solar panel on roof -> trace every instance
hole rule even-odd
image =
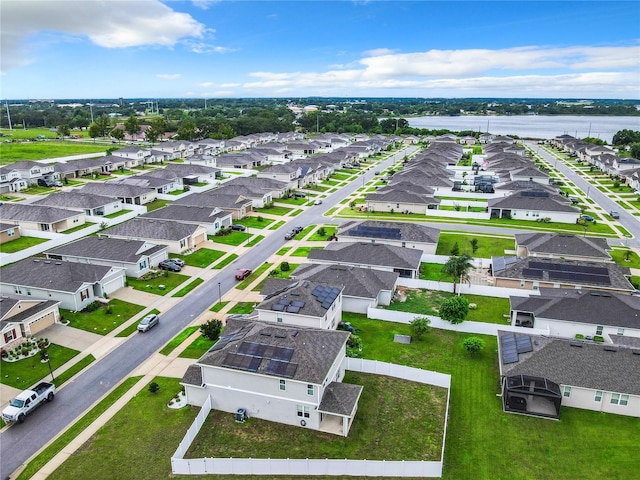
[[[531,338],[528,336],[519,336],[517,337],[516,338],[516,346],[517,352],[518,354],[525,353],[533,351],[532,343],[531,342]]]
[[[270,358],[281,361],[289,361],[292,357],[294,352],[294,348],[284,347],[276,347],[271,357]]]
[[[285,306],[290,304],[291,302],[290,300],[283,298],[282,298],[278,300],[277,304],[285,305]]]
[[[275,304],[271,306],[271,310],[276,311],[284,311],[285,307],[285,305],[279,304]]]
[[[279,376],[291,378],[294,376],[297,369],[297,364],[283,361],[274,360],[270,360],[265,370],[265,373]]]
[[[333,302],[329,301],[326,301],[321,304],[321,307],[325,309],[329,309],[331,306]]]
[[[305,306],[305,302],[303,301],[296,301],[298,300],[291,302],[291,305],[295,307],[299,307],[301,308]]]
[[[225,358],[221,366],[227,367],[234,368],[242,370],[251,371],[257,371],[263,358],[246,355],[242,355],[233,353],[229,353]]]
[[[288,306],[286,310],[289,313],[299,313],[301,307],[293,306]]]
[[[511,333],[504,335],[500,337],[502,363],[505,364],[518,362],[518,352],[517,350],[515,334]]]
[[[528,268],[523,268],[522,271],[522,275],[526,277],[542,279],[543,277],[543,271],[538,269]]]
[[[312,292],[311,292],[313,296],[318,296],[323,290],[324,292],[324,288],[320,286],[316,286]]]

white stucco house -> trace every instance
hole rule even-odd
[[[213,347],[194,364],[189,367],[181,382],[185,388],[187,400],[190,405],[202,406],[209,396],[214,409],[235,414],[241,409],[247,416],[339,435],[347,436],[356,413],[362,387],[343,383],[348,332],[325,329],[306,328],[234,319],[228,319],[223,335]]]

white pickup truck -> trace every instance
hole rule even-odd
[[[25,390],[9,402],[9,404],[2,412],[2,418],[6,423],[15,422],[23,423],[26,415],[30,413],[43,402],[49,402],[54,399],[55,387],[54,383],[42,382],[32,389]]]

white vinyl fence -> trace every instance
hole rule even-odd
[[[346,357],[346,370],[389,376],[440,387],[447,389],[447,404],[440,461],[404,461],[325,459],[264,459],[242,458],[211,458],[185,459],[184,456],[204,423],[212,407],[210,397],[208,397],[171,459],[173,475],[202,475],[206,474],[249,475],[349,476],[438,478],[442,476],[443,462],[446,438],[450,387],[450,375],[382,362]]]

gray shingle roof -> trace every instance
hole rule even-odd
[[[49,250],[45,253],[49,255],[65,255],[83,258],[100,259],[136,264],[142,256],[150,255],[168,248],[166,245],[153,245],[141,240],[132,240],[90,236],[78,240]]]
[[[89,182],[79,190],[83,193],[91,193],[108,196],[130,198],[157,192],[153,188],[149,188],[112,182],[101,183],[95,182]]]
[[[492,257],[493,276],[498,278],[519,279],[523,279],[544,282],[581,285],[587,288],[610,288],[631,291],[634,289],[627,278],[630,274],[630,269],[621,267],[614,263],[604,262],[593,262],[552,258],[548,259],[533,257],[516,258],[512,257]],[[569,279],[563,280],[550,280],[548,270],[543,270],[542,278],[538,277],[532,276],[528,270],[531,262],[551,263],[561,265],[579,266],[599,268],[607,268],[609,279],[609,283],[603,283]]]
[[[326,386],[318,411],[340,415],[350,416],[354,412],[363,389],[361,385],[355,385],[338,382],[331,382]]]
[[[170,204],[165,207],[148,212],[139,217],[144,218],[163,220],[173,220],[179,222],[185,222],[207,224],[211,224],[220,219],[230,216],[229,212],[219,210],[214,214],[215,209],[211,207],[203,207],[195,206]]]
[[[186,372],[182,378],[181,383],[191,385],[198,386],[202,386],[203,382],[202,377],[202,366],[195,364],[188,367]]]
[[[74,208],[91,209],[96,208],[117,202],[119,200],[114,196],[106,196],[87,193],[83,193],[79,191],[71,191],[65,192],[53,193],[32,203],[32,205],[37,205],[61,207]]]
[[[208,207],[214,208],[215,207],[226,209],[239,209],[243,206],[252,203],[252,200],[238,195],[224,194],[216,192],[216,189],[202,193],[192,193],[181,198],[173,202],[174,205],[186,205]]]
[[[136,239],[149,239],[171,241],[178,241],[193,235],[199,225],[183,223],[169,220],[157,220],[138,217],[101,231],[99,235],[125,237]]]
[[[574,235],[553,233],[535,233],[523,233],[515,235],[517,246],[525,246],[530,252],[541,253],[559,254],[606,259],[611,261],[611,257],[608,251],[610,248],[605,238],[586,237]]]
[[[268,297],[255,308],[258,310],[272,310],[272,306],[280,302],[281,299],[304,302],[304,306],[300,308],[298,314],[317,317],[323,317],[329,309],[322,306],[323,302],[319,301],[312,293],[316,287],[320,286],[328,288],[335,288],[342,291],[342,285],[311,281],[298,281],[292,280],[288,282],[288,286],[283,288],[280,293],[276,292],[270,293]],[[292,313],[286,313],[286,315],[292,315]]]
[[[547,196],[529,196],[529,191],[518,191],[506,197],[494,198],[488,200],[488,208],[523,209],[554,212],[568,212],[578,214],[580,213],[580,209],[573,207],[569,201],[563,197],[549,193]]]
[[[279,347],[290,348],[294,350],[290,362],[298,365],[292,380],[316,384],[321,384],[325,379],[332,365],[343,350],[349,336],[349,332],[295,327],[278,326],[259,322],[252,322],[236,319],[229,319],[224,330],[224,336],[237,332],[240,336],[219,349],[208,352],[197,362],[202,365],[208,365],[221,367],[228,353],[237,353],[239,346],[244,342],[251,342]],[[254,373],[272,376],[264,371],[269,361],[263,358],[258,370]],[[262,335],[270,332],[271,335]]]
[[[519,354],[519,362],[501,365],[503,374],[508,376],[515,375],[529,375],[543,377],[558,384],[626,394],[640,395],[640,355],[632,353],[638,349],[621,347],[614,347],[614,351],[605,351],[606,345],[537,336],[531,336],[534,352]],[[508,332],[499,331],[499,337]],[[571,344],[582,345],[578,347]]]
[[[390,245],[361,242],[340,242],[329,244],[322,250],[310,250],[308,257],[311,261],[314,259],[339,263],[362,265],[370,265],[390,267],[404,269],[418,269],[423,251],[416,249],[409,249]]]
[[[0,319],[3,319],[0,323],[0,328],[3,328],[6,324],[19,323],[55,305],[60,304],[60,301],[49,300],[37,301],[37,303],[22,310],[8,318],[4,318],[9,311],[13,307],[22,300],[25,300],[32,304],[36,300],[32,297],[21,298],[8,296],[8,297],[2,296],[4,297],[0,297]]]
[[[537,317],[591,324],[640,329],[640,297],[636,296],[611,293],[592,292],[566,289],[540,289],[540,296],[510,298],[512,309],[525,312],[532,312]]]
[[[71,262],[54,261],[32,258],[28,258],[2,268],[0,277],[3,284],[15,285],[67,292],[76,292],[86,283],[96,283],[103,279],[110,271],[112,267]]]
[[[398,273],[372,269],[359,268],[350,266],[334,265],[312,264],[303,264],[294,271],[291,277],[302,280],[304,279],[316,282],[344,286],[343,295],[354,297],[366,298],[373,299],[377,297],[381,290],[393,291],[399,275]]]
[[[370,221],[355,221],[346,223],[341,226],[338,234],[346,236],[349,238],[374,238],[359,234],[354,236],[353,233],[357,233],[356,229],[364,227],[367,228],[387,228],[398,229],[400,234],[399,241],[429,243],[437,244],[439,239],[440,230],[422,224],[403,222],[396,222],[376,221],[372,220]]]
[[[0,219],[5,220],[45,223],[53,223],[73,217],[77,217],[80,212],[59,208],[39,205],[21,204],[13,204],[5,203],[0,206]]]
[[[395,189],[392,185],[383,192],[378,192],[370,193],[365,196],[366,201],[398,203],[407,203],[421,205],[426,205],[439,204],[440,200],[427,195],[417,194],[410,192],[400,188]]]

